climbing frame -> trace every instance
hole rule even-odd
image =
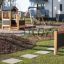
[[[7,28],[9,28],[10,31],[11,25],[11,12],[9,11],[2,11],[2,29]]]
[[[2,29],[7,28],[9,28],[9,30],[14,29],[18,30],[19,28],[19,14],[18,13],[14,13],[11,11],[2,11]]]

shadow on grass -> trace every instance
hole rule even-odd
[[[56,55],[60,56],[64,56],[64,53],[59,53]]]
[[[62,51],[57,51],[59,52],[63,54],[64,54],[64,50]]]
[[[47,48],[53,48],[53,46],[49,46],[43,45],[36,45],[36,47],[31,50],[37,50],[37,51],[41,50],[46,51],[44,50],[49,51],[50,51],[50,50],[47,50]],[[53,51],[52,49],[51,52],[52,51]]]
[[[40,49],[35,48],[31,50],[42,51],[51,51],[52,53],[53,50],[41,49]]]
[[[37,45],[35,46],[42,47],[53,48],[53,46],[43,45]]]
[[[64,56],[64,48],[60,48],[59,50],[58,48],[57,55],[62,56]]]

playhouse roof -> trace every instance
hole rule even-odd
[[[13,7],[3,7],[2,10],[7,11],[11,11],[9,10],[14,11],[18,11],[18,8],[15,6],[11,6]]]
[[[18,11],[18,8],[15,6],[13,6],[11,10],[12,11]]]

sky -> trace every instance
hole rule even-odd
[[[29,0],[17,0],[16,3],[16,5],[20,12],[21,11],[26,12],[27,11],[29,6],[30,6]]]

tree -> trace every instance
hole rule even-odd
[[[0,0],[0,8],[2,4],[4,0]]]

